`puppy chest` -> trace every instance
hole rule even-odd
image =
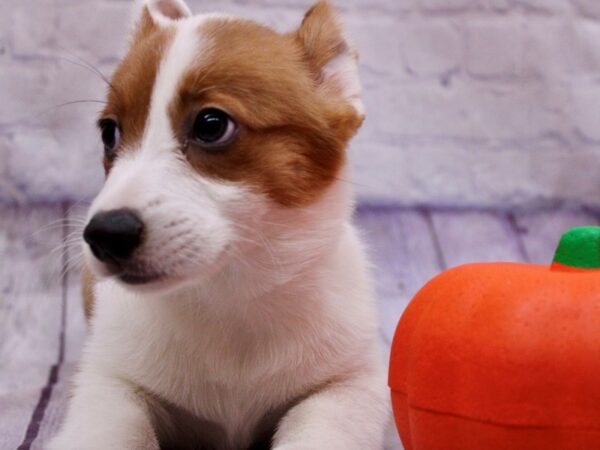
[[[151,408],[155,430],[162,449],[192,449],[215,450],[268,450],[278,423],[291,406],[286,404],[269,408],[256,408],[252,410],[239,403],[223,408],[210,408],[197,414],[162,399],[155,398]],[[236,406],[242,409],[236,410]]]
[[[256,361],[249,364],[241,355],[237,361],[224,361],[222,357],[217,361],[211,354],[182,356],[176,350],[167,355],[149,364],[145,370],[138,370],[132,376],[147,395],[154,420],[156,432],[166,448],[194,448],[222,450],[240,450],[270,448],[262,446],[264,442],[270,442],[276,426],[287,410],[316,383],[311,377],[301,376],[284,368],[273,371],[269,364]],[[184,445],[192,442],[196,443],[195,448]]]

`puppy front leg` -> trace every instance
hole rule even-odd
[[[65,421],[60,432],[49,444],[48,450],[105,450],[109,449],[132,450],[159,450],[159,445],[152,426],[148,405],[141,394],[137,393],[135,387],[119,379],[82,372],[78,375],[74,395],[71,400]]]
[[[384,433],[389,417],[389,401],[385,377],[375,373],[368,375],[364,375],[340,382],[333,383],[311,395],[292,408],[284,417],[279,425],[273,441],[273,450],[316,450],[320,449],[335,450],[379,450],[383,448]]]

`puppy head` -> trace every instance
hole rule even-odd
[[[133,34],[130,49],[114,74],[108,94],[108,103],[99,121],[104,147],[105,186],[92,204],[85,234],[85,255],[96,275],[118,277],[124,284],[156,288],[205,279],[223,267],[248,258],[249,248],[271,246],[284,225],[287,244],[318,234],[346,213],[348,200],[336,187],[345,162],[347,143],[361,125],[363,114],[355,56],[329,4],[322,1],[309,10],[297,32],[281,34],[253,22],[219,15],[192,15],[181,0],[146,0]]]

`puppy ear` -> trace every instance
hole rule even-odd
[[[137,7],[136,10],[142,12],[136,14],[138,18],[134,33],[134,41],[140,40],[155,30],[162,27],[168,26],[179,20],[191,16],[191,12],[186,3],[182,0],[136,0]]]
[[[338,19],[336,12],[328,1],[320,1],[307,12],[299,29],[296,33],[296,37],[304,51],[309,65],[313,72],[317,83],[322,93],[330,98],[349,103],[361,117],[365,114],[361,96],[362,91],[358,71],[357,54],[352,44],[346,37],[342,26]]]
[[[167,25],[175,21],[191,16],[191,12],[186,3],[182,0],[146,0],[145,2],[147,10],[154,21],[159,25]]]

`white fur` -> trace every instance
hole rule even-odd
[[[345,46],[344,51],[333,58],[321,69],[321,86],[326,95],[337,97],[351,104],[360,116],[365,116],[365,108],[362,99],[362,85],[359,74],[357,53],[353,42],[346,34],[343,26],[335,16],[337,28],[341,31]]]
[[[325,86],[330,85],[334,86],[333,90],[338,90],[342,98],[351,104],[361,116],[364,116],[365,110],[362,98],[362,87],[358,73],[356,58],[350,49],[348,51],[337,56],[327,63],[322,70],[323,82]]]
[[[200,42],[198,28],[209,19],[200,15],[181,22],[177,27],[177,34],[169,50],[161,62],[155,83],[150,106],[149,116],[142,143],[142,151],[158,154],[163,153],[165,149],[174,149],[177,144],[171,128],[168,113],[168,106],[173,97],[182,74],[192,63],[206,55],[210,50],[208,42]]]
[[[210,42],[201,42],[193,30],[210,18],[200,16],[167,24],[177,27],[177,36],[160,66],[141,148],[117,160],[104,187],[90,209],[90,216],[98,211],[124,207],[137,209],[147,229],[139,263],[144,270],[163,273],[165,278],[141,287],[126,286],[107,276],[97,283],[94,315],[65,424],[48,448],[53,450],[158,449],[157,431],[164,435],[177,434],[186,439],[206,439],[216,431],[218,450],[241,450],[249,447],[263,414],[280,409],[273,422],[278,425],[272,448],[276,450],[377,450],[382,448],[384,427],[388,419],[388,397],[384,367],[380,359],[373,298],[364,252],[350,220],[352,204],[348,183],[336,182],[319,201],[305,208],[283,208],[240,184],[222,183],[202,177],[189,166],[179,151],[165,112],[184,69],[204,51],[210,51]],[[86,259],[100,277],[107,272],[86,248]],[[197,419],[192,425],[173,413],[167,402]]]

